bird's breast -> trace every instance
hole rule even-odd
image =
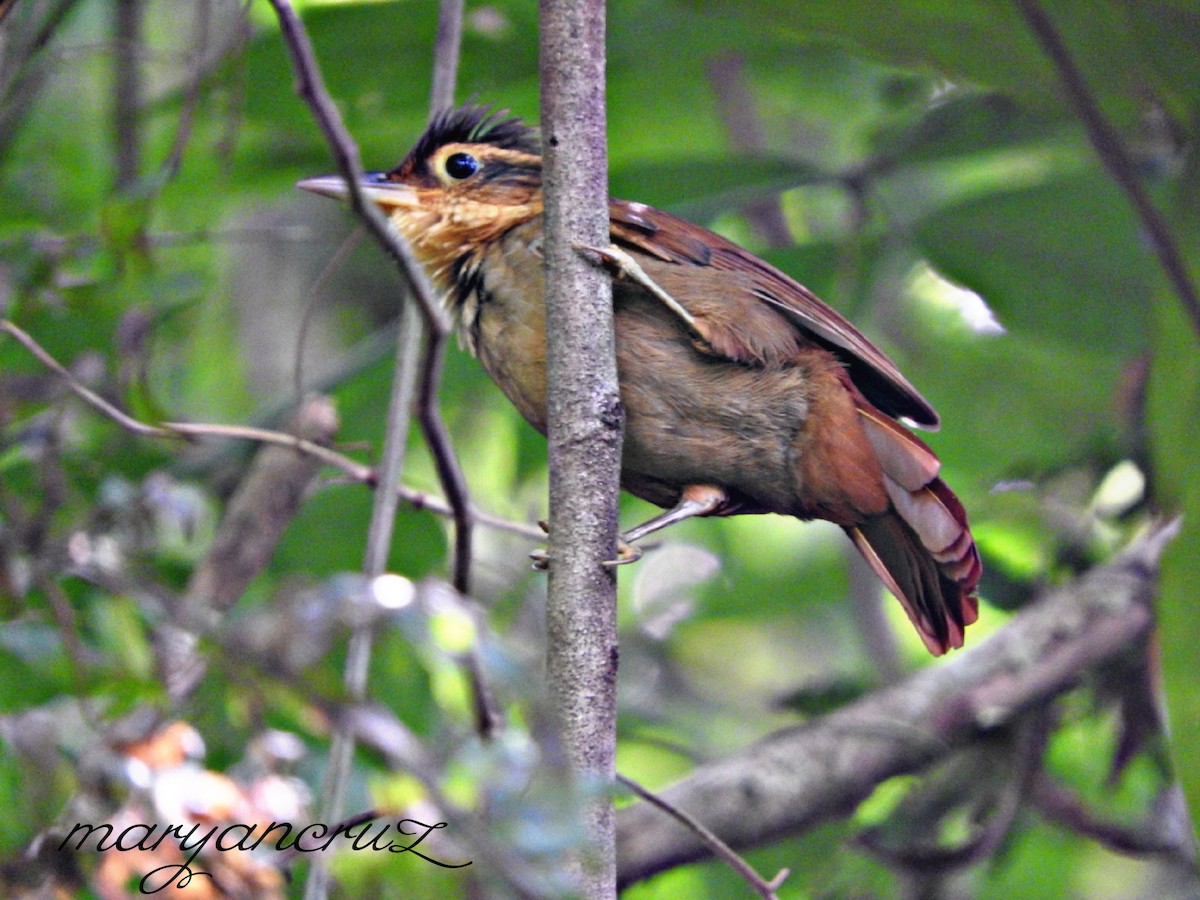
[[[540,245],[541,222],[531,222],[512,230],[483,250],[478,262],[477,287],[461,302],[458,317],[460,332],[486,371],[530,423],[542,433],[546,431],[546,362],[545,281]]]

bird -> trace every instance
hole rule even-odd
[[[940,460],[901,420],[930,430],[940,427],[939,416],[890,359],[848,321],[797,281],[724,237],[646,204],[612,198],[609,202],[611,246],[587,249],[612,276],[617,371],[625,421],[620,483],[624,489],[666,511],[621,536],[631,546],[650,533],[688,517],[775,513],[840,525],[888,590],[897,597],[928,650],[936,656],[963,645],[965,628],[977,619],[981,562],[963,506],[939,476]],[[440,292],[462,342],[527,421],[545,435],[547,387],[542,159],[539,129],[492,107],[472,103],[437,114],[396,168],[364,174],[359,190],[391,220]],[[343,200],[350,194],[343,177],[326,174],[297,182],[300,189]]]

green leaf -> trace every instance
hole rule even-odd
[[[1155,264],[1138,236],[1137,223],[1120,191],[1098,171],[1075,178],[1052,180],[1036,187],[986,196],[934,213],[917,226],[917,240],[924,254],[942,274],[982,295],[1007,330],[1085,348],[1102,346],[1114,354],[1131,355],[1148,346],[1148,298],[1159,279]]]
[[[57,632],[49,626],[28,621],[6,623],[0,630],[0,670],[5,674],[0,680],[0,712],[8,713],[30,708],[49,701],[70,689],[71,683],[68,662]]]
[[[1197,688],[1196,648],[1200,645],[1200,620],[1196,615],[1196,591],[1200,581],[1200,480],[1197,476],[1197,449],[1200,445],[1200,358],[1196,333],[1175,297],[1163,294],[1156,303],[1155,350],[1148,389],[1147,410],[1153,464],[1155,501],[1166,514],[1183,516],[1182,529],[1162,558],[1157,610],[1164,685],[1170,725],[1170,743],[1176,773],[1184,787],[1194,817],[1200,809],[1200,692]]]

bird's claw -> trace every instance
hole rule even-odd
[[[615,559],[602,561],[602,565],[612,567],[629,564],[641,559],[642,551],[639,547],[627,542],[623,538],[618,538],[617,554]],[[529,556],[532,562],[532,568],[539,571],[547,571],[552,558],[547,549],[539,548],[530,552]],[[548,523],[543,520],[537,523],[548,535],[549,531]]]
[[[618,538],[617,555],[615,559],[603,561],[603,565],[610,567],[625,565],[638,561],[643,556],[643,551],[635,545]]]
[[[530,552],[529,556],[532,561],[532,568],[538,571],[544,571],[548,570],[551,558],[546,548],[539,548]],[[538,520],[537,524],[545,534],[549,535],[549,523],[545,520]]]

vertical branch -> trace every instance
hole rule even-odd
[[[141,151],[139,125],[139,116],[141,100],[140,55],[143,9],[141,0],[117,0],[114,11],[115,53],[113,124],[117,175],[115,185],[118,190],[124,190],[133,185],[138,176]]]
[[[434,61],[430,97],[430,118],[454,105],[455,88],[462,34],[464,0],[441,0],[435,42]]]
[[[369,529],[363,569],[370,577],[381,573],[386,566],[398,496],[394,489],[402,469],[413,401],[452,510],[456,527],[454,583],[464,593],[468,590],[473,518],[466,483],[451,446],[436,400],[449,328],[447,317],[436,301],[409,248],[373,205],[365,202],[359,186],[363,174],[357,153],[321,80],[311,45],[293,9],[286,0],[272,0],[296,68],[299,93],[309,102],[338,159],[350,190],[351,205],[379,240],[397,260],[413,292],[402,311],[385,442],[377,474],[378,485]],[[461,29],[462,0],[443,0],[431,93],[431,115],[453,102]],[[343,728],[334,734],[322,797],[322,820],[335,821],[340,817],[354,749],[354,736]],[[365,629],[351,636],[343,680],[350,698],[365,697],[372,635]],[[477,661],[472,658],[470,675],[476,695],[477,728],[486,737],[495,729],[499,717],[494,713]],[[306,899],[327,897],[330,874],[322,856],[315,858],[305,890]],[[423,340],[426,345],[424,356],[419,353]]]
[[[209,63],[207,59],[212,35],[212,17],[211,0],[200,0],[196,4],[189,39],[189,50],[185,64],[190,70],[186,77],[180,115],[174,138],[167,156],[160,168],[162,181],[173,179],[178,173],[194,124]]]
[[[418,317],[414,315],[405,315],[397,342],[391,394],[386,424],[384,444],[377,470],[377,482],[364,555],[363,571],[369,578],[385,572],[399,497],[389,486],[397,484],[404,465],[411,406],[416,389],[420,329],[409,328]],[[342,816],[347,784],[351,772],[355,741],[352,731],[339,726],[333,735],[322,793],[321,822],[337,822]],[[349,699],[360,700],[366,697],[373,635],[369,624],[354,631],[348,642],[343,681]],[[317,900],[328,895],[330,875],[326,856],[319,855],[314,858],[305,888],[305,900]],[[405,307],[416,307],[411,298]]]
[[[358,152],[324,86],[307,33],[287,0],[272,0],[297,73],[297,90],[309,103],[337,158],[350,191],[351,205],[399,264],[413,292],[402,316],[383,451],[377,472],[377,485],[368,534],[363,568],[368,577],[383,573],[392,536],[398,494],[394,489],[403,468],[411,408],[417,395],[417,365],[424,324],[430,331],[421,391],[423,424],[431,414],[438,425],[441,418],[428,398],[436,386],[442,350],[450,328],[445,314],[434,299],[432,290],[407,245],[372,204],[365,201],[360,188],[362,169]],[[355,741],[351,731],[341,727],[334,733],[322,796],[322,821],[333,822],[340,818],[351,767]],[[347,650],[344,683],[350,698],[365,697],[372,641],[370,630],[365,628],[352,635]],[[324,856],[315,857],[304,892],[307,900],[328,897],[330,874]],[[442,73],[434,86],[434,98],[452,96],[454,63],[436,67]],[[462,524],[471,522],[465,491],[448,491],[463,538]],[[441,472],[447,469],[457,472],[457,464],[444,444],[433,448]]]
[[[423,360],[422,377],[417,399],[417,411],[422,431],[431,452],[440,483],[445,493],[455,526],[454,556],[452,566],[452,582],[456,590],[464,594],[470,592],[470,571],[474,517],[470,502],[466,480],[453,449],[448,432],[441,415],[437,397],[444,365],[446,342],[445,336],[431,336]]]
[[[540,0],[540,61],[545,200],[545,252],[548,344],[548,432],[550,471],[550,550],[547,679],[570,763],[579,774],[610,784],[614,778],[616,666],[615,572],[603,563],[614,554],[623,414],[619,399],[613,333],[611,283],[605,274],[587,264],[576,250],[580,245],[605,247],[609,244],[605,118],[605,9],[603,0]],[[615,857],[612,803],[607,796],[589,808],[586,824],[594,847],[590,864],[574,861],[583,896],[595,898],[615,895]]]

